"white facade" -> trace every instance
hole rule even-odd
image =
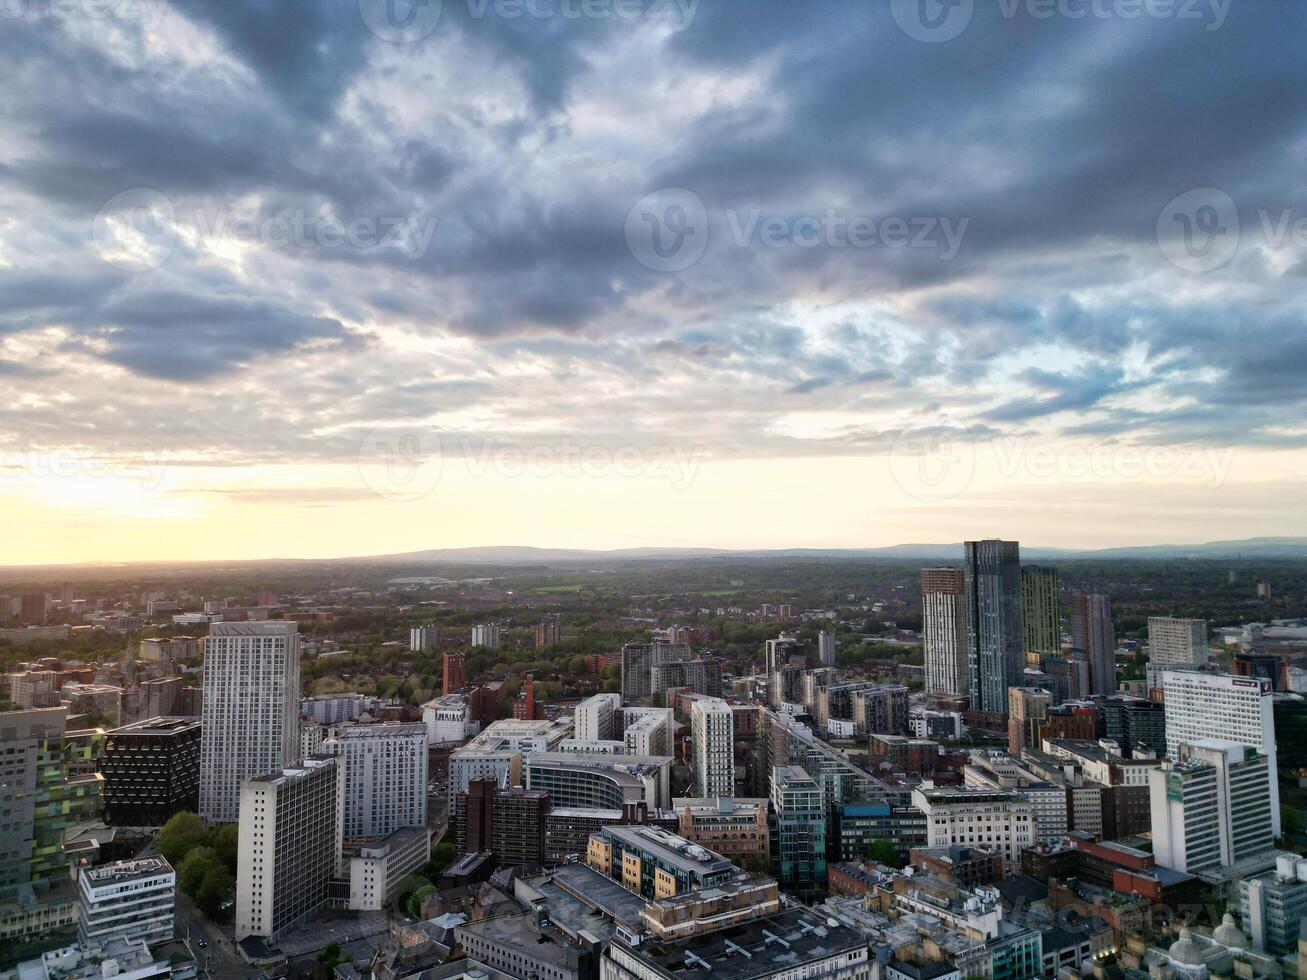
[[[492,779],[501,787],[521,785],[523,756],[533,752],[551,751],[572,734],[571,719],[536,721],[530,720],[504,719],[492,723],[471,741],[451,754],[449,761],[449,804],[451,815],[459,793],[467,791],[470,781]]]
[[[1155,667],[1164,666],[1187,667],[1201,666],[1207,662],[1207,624],[1206,620],[1165,617],[1150,617],[1148,621],[1148,648],[1150,665]]]
[[[1036,840],[1033,808],[1030,802],[1012,793],[959,789],[938,789],[919,787],[913,791],[913,805],[926,815],[927,847],[946,847],[954,845],[980,845],[1001,850],[1009,863],[1018,867],[1022,849],[1033,845]]]
[[[242,785],[239,818],[235,932],[236,941],[251,935],[271,938],[309,917],[328,901],[330,881],[340,864],[342,771],[333,757],[316,756],[295,767],[247,781]]]
[[[576,738],[580,740],[593,741],[602,741],[615,739],[619,735],[617,715],[621,708],[621,695],[616,693],[600,693],[592,696],[581,702],[575,710],[574,715]]]
[[[954,568],[931,568],[922,571],[923,648],[926,677],[926,692],[935,694],[964,695],[969,691],[970,678],[965,579],[964,571]]]
[[[78,879],[79,909],[78,933],[80,944],[107,944],[113,940],[142,941],[150,945],[173,939],[176,876],[168,862],[160,856],[131,861],[122,861],[83,870]]]
[[[626,724],[623,734],[627,754],[639,756],[663,756],[671,754],[673,711],[669,708],[628,708],[623,711]]]
[[[1179,746],[1209,740],[1235,742],[1255,749],[1268,758],[1268,780],[1275,837],[1279,837],[1281,832],[1273,710],[1273,695],[1269,681],[1264,679],[1178,670],[1161,671],[1159,680],[1165,695],[1165,720],[1168,755],[1173,759],[1179,759]]]
[[[281,770],[299,759],[300,743],[299,729],[300,641],[295,622],[214,623],[204,644],[200,790],[200,817],[208,824],[231,823],[238,818],[242,782],[254,777]]]
[[[421,868],[429,860],[431,847],[431,830],[425,827],[412,827],[397,831],[376,844],[363,847],[349,858],[348,873],[350,888],[349,909],[357,911],[381,911],[394,893],[396,886],[409,874]]]
[[[721,797],[733,797],[735,789],[734,746],[734,713],[725,701],[713,697],[694,701],[691,711],[691,736],[693,748],[693,770],[695,793],[698,798]]]
[[[343,769],[343,797],[342,832],[345,839],[385,837],[402,828],[425,826],[427,814],[427,765],[428,755],[427,728],[422,723],[365,725],[346,729],[323,743],[322,753],[336,756]]]
[[[438,645],[439,631],[437,626],[433,625],[411,627],[409,645],[411,651],[420,652],[433,649]]]
[[[300,700],[300,713],[322,725],[334,725],[344,721],[357,719],[366,712],[377,712],[385,703],[382,699],[353,692],[342,693],[305,698]]]
[[[476,647],[484,647],[490,649],[498,649],[500,641],[500,627],[496,624],[479,624],[472,627],[471,646]]]
[[[476,733],[480,723],[470,720],[470,707],[466,698],[456,694],[449,694],[431,701],[423,705],[423,722],[427,729],[428,742],[433,745],[462,742]]]
[[[818,633],[818,648],[820,663],[824,666],[833,667],[837,664],[835,637],[833,632],[824,630]]]

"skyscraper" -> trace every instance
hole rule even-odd
[[[281,771],[299,758],[300,644],[296,623],[281,621],[214,623],[205,642],[201,739],[200,816],[209,824],[236,822],[239,816],[242,782],[258,776]]]
[[[1181,759],[1183,746],[1213,740],[1233,742],[1249,747],[1266,756],[1272,819],[1275,838],[1280,836],[1281,824],[1277,775],[1277,747],[1274,729],[1273,694],[1269,681],[1261,678],[1248,678],[1181,670],[1167,670],[1160,673],[1160,683],[1164,692],[1166,735],[1168,754],[1172,759]]]
[[[983,711],[1006,714],[1008,688],[1019,684],[1023,667],[1019,545],[1016,541],[989,540],[965,542],[965,562],[971,708]]]
[[[1024,653],[1034,652],[1044,656],[1058,656],[1061,649],[1059,614],[1059,591],[1057,569],[1045,566],[1028,565],[1021,568],[1021,600],[1023,641]]]
[[[922,569],[923,642],[927,693],[966,696],[970,689],[970,671],[968,659],[966,586],[965,575],[961,569],[947,567]]]
[[[1164,617],[1150,617],[1148,621],[1149,647],[1149,664],[1154,667],[1164,666],[1183,668],[1203,665],[1207,660],[1207,624],[1205,620]]]
[[[1108,596],[1076,592],[1072,594],[1070,602],[1072,637],[1072,656],[1077,665],[1082,685],[1082,695],[1113,695],[1116,691],[1115,637]]]
[[[818,640],[819,658],[822,665],[830,667],[836,666],[836,649],[834,632],[826,630],[819,631]]]
[[[320,754],[335,756],[343,771],[342,833],[346,839],[384,837],[401,828],[425,826],[427,817],[427,727],[420,723],[393,723],[374,725],[361,725],[343,729],[336,737],[324,741]]]
[[[425,625],[410,628],[410,651],[420,652],[435,648],[439,639],[439,630],[437,625]]]
[[[799,654],[802,648],[793,634],[783,631],[777,639],[766,641],[766,665],[768,692],[768,703],[774,708],[779,708],[784,701],[781,678],[781,670],[786,664],[790,656]]]
[[[728,704],[719,698],[694,700],[691,711],[691,729],[695,793],[699,798],[718,797],[733,797],[734,790],[734,713]]]

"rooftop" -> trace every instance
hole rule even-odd
[[[200,719],[193,717],[174,717],[168,716],[151,718],[110,730],[107,734],[115,736],[128,735],[176,734],[199,729],[200,725]]]
[[[135,860],[116,862],[89,869],[82,872],[89,882],[94,885],[101,885],[121,883],[138,879],[150,878],[172,873],[173,869],[166,859],[160,857],[148,857]]]
[[[690,873],[709,874],[732,870],[734,866],[729,859],[709,849],[663,829],[650,826],[633,825],[605,827],[602,833],[633,849],[639,849],[651,854],[659,861]]]
[[[424,723],[385,723],[381,724],[360,725],[344,728],[333,738],[339,741],[346,741],[381,738],[394,738],[419,736],[426,737],[427,729]]]
[[[682,980],[746,980],[796,968],[829,957],[866,949],[866,937],[842,925],[831,925],[830,921],[805,908],[792,908],[769,917],[750,921],[690,938],[668,943],[653,941],[631,950],[618,938],[613,941],[630,953],[650,964],[662,974]]]

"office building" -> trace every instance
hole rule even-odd
[[[965,574],[961,569],[948,567],[922,569],[923,645],[927,693],[965,697],[970,691],[970,671],[968,657],[966,592]]]
[[[623,713],[625,725],[622,737],[625,744],[626,754],[634,756],[667,756],[673,753],[673,731],[675,723],[672,708],[640,708],[626,708]]]
[[[587,853],[587,865],[649,900],[661,899],[696,891],[723,883],[735,875],[738,871],[728,858],[660,828],[635,825],[606,827],[590,837]]]
[[[174,933],[174,913],[176,882],[174,870],[163,857],[154,856],[133,860],[115,862],[81,870],[78,876],[79,913],[78,932],[80,945],[106,945],[115,940],[142,941],[151,945],[172,940]]]
[[[547,792],[519,787],[501,788],[489,780],[471,782],[467,791],[458,796],[455,808],[454,839],[458,854],[491,852],[500,867],[544,864],[546,860],[545,845],[545,821],[552,808],[552,802]]]
[[[300,640],[295,622],[267,621],[257,622],[213,623],[206,641],[203,668],[203,706],[201,737],[200,816],[210,825],[236,821],[240,808],[242,783],[257,776],[280,771],[294,762],[299,755],[300,661]]]
[[[770,851],[770,837],[768,823],[768,801],[764,799],[736,799],[728,797],[708,798],[678,798],[674,802],[680,836],[729,858],[737,864],[762,861],[768,858]]]
[[[409,650],[415,652],[422,652],[433,649],[439,645],[439,628],[435,625],[414,626],[410,629]]]
[[[1125,696],[1113,696],[1094,700],[1103,721],[1103,737],[1117,743],[1123,756],[1130,758],[1136,755],[1161,757],[1167,755],[1167,746],[1164,704],[1141,698]]]
[[[670,756],[654,757],[623,755],[588,755],[557,752],[532,752],[523,765],[523,783],[527,788],[547,791],[556,807],[620,810],[628,804],[643,804],[650,810],[664,810],[670,806],[670,771],[673,760]]]
[[[201,644],[198,638],[188,636],[168,637],[148,637],[141,640],[139,646],[139,658],[146,661],[157,662],[172,662],[201,657]]]
[[[864,859],[874,842],[887,842],[896,849],[902,862],[906,863],[909,852],[915,848],[924,847],[927,841],[924,815],[914,807],[892,805],[885,803],[844,803],[834,809],[828,844],[828,861],[858,861]]]
[[[249,779],[242,783],[239,812],[238,861],[235,919],[235,940],[251,936],[273,939],[288,928],[306,921],[328,902],[330,882],[340,864],[342,775],[335,758],[317,755],[304,760],[301,764]]]
[[[380,712],[386,702],[379,698],[352,692],[342,693],[303,698],[299,701],[301,714],[319,725],[332,726],[348,721],[357,720],[365,714],[375,714]]]
[[[1243,744],[1214,740],[1201,740],[1180,746],[1180,760],[1148,773],[1155,859],[1164,866],[1191,873],[1216,873],[1247,861],[1272,854],[1276,833],[1269,787],[1275,776],[1266,756]]]
[[[600,980],[829,980],[863,980],[876,975],[869,964],[867,936],[843,925],[833,923],[810,909],[795,906],[774,914],[675,941],[637,944],[620,934],[614,937],[600,959]]]
[[[1061,636],[1059,614],[1059,587],[1057,569],[1046,566],[1029,565],[1021,567],[1021,609],[1024,653],[1037,653],[1041,656],[1059,656],[1061,649]]]
[[[765,668],[767,676],[768,704],[774,709],[780,709],[783,704],[793,702],[787,701],[781,675],[784,668],[788,665],[791,658],[796,657],[801,658],[803,654],[802,647],[795,636],[790,633],[782,632],[779,637],[765,642]],[[802,667],[798,676],[802,677]]]
[[[425,826],[399,829],[381,840],[361,845],[352,853],[348,855],[349,909],[353,911],[380,911],[395,897],[405,877],[420,870],[430,860],[431,844],[431,830]]]
[[[970,679],[970,705],[973,710],[1006,714],[1008,688],[1016,685],[1024,665],[1021,606],[1021,577],[1018,542],[986,540],[965,542],[965,567]]]
[[[1077,665],[1083,683],[1082,696],[1109,696],[1116,693],[1115,635],[1108,596],[1076,592],[1071,595],[1070,614],[1072,638],[1072,659]]]
[[[335,756],[343,770],[342,779],[344,790],[341,819],[343,836],[347,839],[384,837],[404,827],[426,826],[427,816],[427,792],[428,730],[422,723],[392,723],[375,725],[362,725],[343,729],[333,738],[326,739],[322,746],[322,754]]]
[[[1251,940],[1252,947],[1256,952],[1278,957],[1290,955],[1299,949],[1301,922],[1307,915],[1307,858],[1284,854],[1277,857],[1275,870],[1240,879],[1237,884],[1241,921]]]
[[[1178,670],[1164,670],[1158,676],[1164,694],[1167,753],[1173,759],[1180,759],[1180,746],[1211,740],[1235,742],[1253,748],[1267,757],[1268,780],[1275,838],[1281,834],[1273,703],[1274,697],[1270,683],[1264,679]]]
[[[729,705],[720,699],[705,698],[694,702],[691,711],[691,736],[693,751],[693,773],[695,792],[698,797],[730,797],[734,795],[735,779],[734,752],[734,714]]]
[[[449,787],[451,816],[456,795],[466,791],[472,780],[489,779],[501,786],[522,785],[522,756],[537,752],[552,751],[573,733],[570,719],[538,721],[503,719],[492,723],[466,744],[452,753],[449,762]]]
[[[837,665],[835,637],[833,631],[823,630],[818,633],[818,646],[819,660],[822,665],[828,667],[833,667]]]
[[[193,718],[156,717],[112,730],[106,734],[102,767],[106,821],[117,826],[140,827],[160,827],[176,812],[196,810],[198,803],[201,742],[201,723]]]
[[[577,740],[597,742],[615,740],[620,733],[622,696],[615,693],[602,693],[593,695],[580,703],[574,711],[575,736]]]
[[[1034,846],[1036,835],[1033,805],[1029,801],[1013,792],[958,788],[919,787],[912,792],[912,804],[926,816],[927,847],[935,848],[959,845],[977,845],[1001,851],[1010,866],[1019,867],[1022,848]]]
[[[774,823],[774,870],[783,890],[792,891],[802,896],[813,896],[825,889],[827,873],[827,826],[828,810],[823,789],[802,767],[790,765],[772,767],[770,783],[770,800]]]
[[[446,652],[442,659],[442,692],[446,694],[454,693],[463,689],[466,684],[465,667],[465,654],[458,652]]]
[[[480,725],[471,719],[471,708],[467,698],[459,694],[446,694],[423,705],[423,722],[427,729],[427,738],[431,745],[461,743],[476,733]]]
[[[1207,624],[1206,620],[1165,617],[1150,617],[1148,621],[1148,649],[1150,666],[1183,668],[1201,666],[1207,662]]]
[[[498,624],[479,624],[472,627],[471,646],[489,649],[499,649],[501,629]]]

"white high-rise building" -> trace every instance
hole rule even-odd
[[[391,723],[347,728],[322,744],[322,753],[336,756],[343,769],[343,787],[342,831],[345,839],[380,838],[402,828],[425,826],[427,815],[427,792],[428,730],[423,723]]]
[[[820,662],[823,666],[832,667],[836,666],[836,646],[834,632],[823,630],[818,633],[818,649]]]
[[[966,695],[970,687],[965,575],[962,569],[948,567],[922,569],[923,643],[927,693],[959,696]]]
[[[628,754],[640,756],[664,756],[672,754],[672,740],[674,721],[672,708],[637,707],[624,709],[623,715],[625,726],[622,737]]]
[[[1272,855],[1277,832],[1273,828],[1271,796],[1268,787],[1276,779],[1266,756],[1247,746],[1223,740],[1203,740],[1180,746],[1181,760],[1149,773],[1151,820],[1155,856],[1158,863],[1190,874],[1229,868],[1244,860]]]
[[[1207,644],[1207,621],[1198,619],[1184,619],[1168,617],[1150,617],[1148,621],[1148,642],[1149,662],[1151,667],[1194,667],[1203,665],[1208,661]]]
[[[500,627],[496,624],[479,624],[472,627],[471,646],[476,647],[483,647],[489,649],[498,649],[500,642]]]
[[[410,650],[416,652],[431,650],[438,646],[439,630],[436,625],[426,625],[410,628]]]
[[[1274,834],[1278,838],[1281,832],[1272,692],[1270,683],[1267,679],[1181,670],[1162,670],[1158,676],[1165,696],[1165,721],[1168,756],[1175,761],[1181,758],[1180,746],[1212,740],[1237,743],[1251,748],[1266,756],[1268,761],[1268,777]]]
[[[693,768],[695,795],[701,798],[734,796],[735,775],[734,762],[734,712],[723,699],[706,698],[694,701],[691,710],[691,734],[693,749]]]
[[[1030,802],[1016,793],[978,789],[918,787],[912,794],[912,804],[926,815],[927,847],[979,844],[1003,852],[1006,861],[1015,866],[1019,865],[1022,850],[1036,843],[1034,808]]]
[[[286,929],[305,920],[329,901],[329,883],[340,865],[342,772],[335,758],[315,755],[295,766],[249,780],[242,785],[239,818],[235,932],[236,941],[252,935],[273,939]]]
[[[212,623],[204,647],[200,788],[200,816],[209,824],[232,823],[239,817],[241,783],[257,776],[280,771],[299,759],[300,641],[294,621]]]
[[[79,909],[78,924],[79,942],[84,946],[92,943],[105,945],[114,940],[139,940],[151,945],[173,939],[176,877],[173,869],[164,858],[155,856],[135,860],[121,861],[82,870],[78,878]]]
[[[618,734],[618,714],[621,709],[621,695],[616,693],[598,693],[581,702],[574,711],[575,739],[586,741],[604,741],[613,740]]]

